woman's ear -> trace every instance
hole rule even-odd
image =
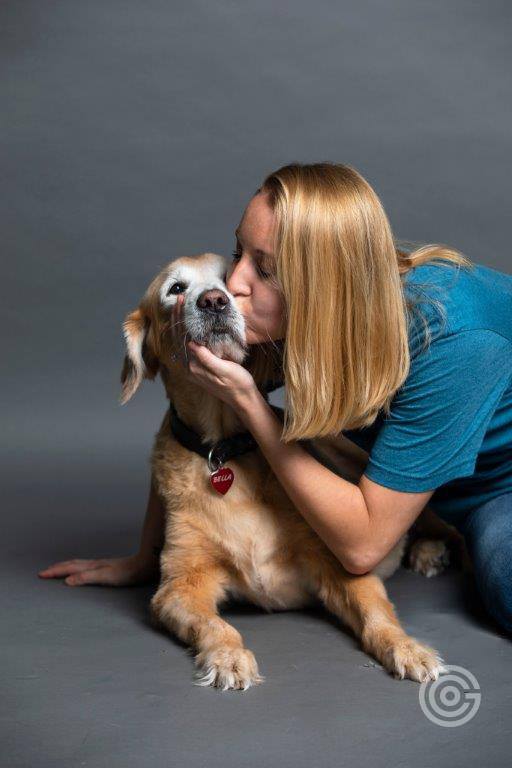
[[[144,378],[154,379],[160,367],[160,362],[148,345],[147,337],[150,324],[150,320],[139,307],[127,315],[123,323],[123,329],[126,345],[126,352],[121,373],[121,379],[122,389],[120,397],[120,405],[125,404],[134,394]]]

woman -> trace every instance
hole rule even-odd
[[[188,341],[185,364],[197,383],[232,406],[255,438],[293,503],[348,571],[359,575],[377,566],[427,505],[464,534],[477,584],[488,611],[508,633],[512,628],[512,277],[472,262],[457,251],[436,244],[409,250],[398,247],[378,196],[364,178],[351,167],[329,163],[287,165],[270,174],[248,204],[236,233],[238,239],[226,283],[246,321],[248,344],[283,343],[283,380],[287,388],[284,426],[257,389],[250,373],[237,363],[217,358],[207,348]],[[163,508],[151,487],[139,553],[128,558],[62,561],[39,573],[43,577],[66,577],[66,584],[132,584],[156,577],[163,530]],[[351,440],[368,453],[368,464],[357,485],[328,470],[297,441],[334,436]]]

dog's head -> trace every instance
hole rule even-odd
[[[122,391],[120,401],[123,405],[135,392],[144,378],[153,379],[161,369],[169,370],[174,364],[172,354],[184,354],[186,340],[190,339],[206,346],[216,355],[243,364],[249,352],[245,335],[245,322],[224,282],[229,263],[228,258],[212,253],[205,253],[194,257],[181,257],[169,263],[151,282],[139,306],[125,317],[123,327],[126,343],[126,353],[121,375]],[[183,327],[179,329],[180,349],[174,349],[170,325],[170,312],[180,294],[184,295],[183,316]]]

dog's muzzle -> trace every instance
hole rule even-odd
[[[203,289],[185,312],[186,329],[190,338],[200,344],[204,344],[215,354],[241,363],[247,354],[245,338],[245,322],[231,297],[221,287]]]

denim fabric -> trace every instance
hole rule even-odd
[[[473,510],[459,528],[465,537],[467,549],[473,564],[476,584],[486,609],[508,634],[512,634],[512,493],[506,493],[492,499]]]

